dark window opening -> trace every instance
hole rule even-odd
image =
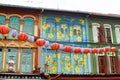
[[[103,43],[104,41],[104,31],[102,27],[99,27],[97,28],[98,32],[98,39],[100,43]]]
[[[99,56],[98,59],[99,64],[98,62],[99,65],[99,73],[105,73],[105,65],[106,65],[104,56]]]
[[[111,68],[111,73],[116,73],[116,65],[115,56],[110,56],[110,60]]]
[[[61,29],[61,33],[64,33],[64,29],[62,27]]]
[[[74,35],[78,34],[75,32],[78,30],[74,29]]]
[[[11,52],[11,49],[8,49],[8,52]]]
[[[78,30],[78,37],[80,34],[80,30]]]
[[[110,28],[106,28],[106,33],[107,43],[112,43],[111,39],[111,35]]]
[[[0,48],[0,52],[2,52],[2,50],[4,49]]]

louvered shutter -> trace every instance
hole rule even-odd
[[[99,33],[100,37],[99,35],[100,39],[100,43],[103,43],[104,41],[104,31],[102,27],[99,28]]]
[[[106,56],[98,56],[98,60],[99,64],[98,63],[99,67],[99,73],[108,73],[107,58]]]
[[[116,37],[117,41],[117,43],[120,43],[120,29],[119,28],[115,28]]]
[[[93,31],[93,40],[94,42],[98,42],[98,38],[97,27],[94,26],[92,29]]]

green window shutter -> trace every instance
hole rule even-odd
[[[24,23],[23,32],[27,33],[29,35],[34,35],[34,20],[31,18],[24,18]]]
[[[28,49],[24,48],[22,50],[21,63],[21,72],[24,73],[31,73],[32,71],[32,49]]]
[[[8,62],[9,60],[13,60],[15,62],[14,69],[15,73],[17,68],[18,55],[18,49],[16,48],[7,48],[6,61],[6,70],[8,70]]]
[[[6,17],[2,15],[0,15],[0,25],[5,25],[6,23]],[[0,36],[1,39],[3,37],[1,33]]]
[[[0,48],[0,73],[2,69],[2,65],[3,59],[2,61],[3,56],[2,58],[3,54],[3,48]]]
[[[10,26],[10,31],[8,37],[8,38],[12,38],[12,29],[16,29],[18,33],[17,34],[18,36],[18,34],[20,30],[20,18],[16,16],[12,16],[14,17],[10,17],[9,28]],[[17,36],[16,37],[17,40]]]

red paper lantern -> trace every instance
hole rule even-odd
[[[66,52],[71,52],[72,48],[71,46],[65,46],[63,50]]]
[[[92,52],[93,54],[97,53],[97,48],[92,48]]]
[[[44,43],[47,42],[43,39],[38,39],[37,38],[36,43],[38,46],[42,46],[46,44]]]
[[[1,25],[0,28],[0,33],[4,35],[5,36],[7,36],[10,31],[10,28],[9,27],[5,25]]]
[[[111,47],[111,52],[116,52],[117,50],[117,48],[115,47]]]
[[[75,52],[73,53],[80,53],[81,52],[81,48],[79,47],[75,47],[73,51]]]
[[[23,41],[27,41],[28,39],[28,35],[26,33],[22,32],[23,33],[19,33],[18,36],[18,40]]]
[[[58,43],[55,43],[51,44],[51,49],[56,50],[58,50],[60,48],[60,44]]]
[[[104,52],[104,48],[99,48],[99,53],[100,53]]]
[[[105,52],[109,52],[111,50],[110,47],[105,47]]]
[[[84,48],[83,53],[86,54],[90,52],[90,49],[88,48]]]

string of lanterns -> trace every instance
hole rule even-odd
[[[77,53],[75,54],[82,53],[86,54],[90,53],[94,54],[98,53],[109,52],[115,53],[117,50],[117,48],[115,47],[110,47],[96,48],[88,48],[74,47],[68,45],[64,46],[62,45],[64,44],[60,44],[55,42],[56,43],[53,43],[50,45],[51,49],[56,51],[59,50],[57,49],[62,50],[67,53],[72,52]],[[27,39],[30,43],[34,42],[34,36],[30,36],[28,40],[28,35],[24,32],[19,33],[18,36],[17,35],[17,31],[18,30],[13,29],[11,33],[12,33],[12,37],[15,38],[17,36],[18,37],[18,40],[23,41],[27,41]],[[7,37],[9,32],[10,32],[10,28],[9,27],[5,25],[1,25],[0,28],[0,33],[5,37]],[[36,45],[42,47],[43,46],[48,47],[50,43],[48,43],[50,42],[44,39],[38,38],[40,39],[38,39],[35,41]],[[118,50],[119,51],[120,53],[120,50]]]

